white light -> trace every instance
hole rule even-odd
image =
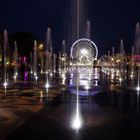
[[[116,71],[116,76],[119,76],[120,74],[119,70]]]
[[[53,75],[53,73],[50,73],[51,78]]]
[[[114,79],[114,74],[112,74],[111,77],[111,79]]]
[[[119,81],[122,82],[122,78],[119,78]]]
[[[3,85],[5,88],[8,86],[8,83],[5,81]]]
[[[133,76],[134,77],[132,73],[130,76],[132,80]]]
[[[86,53],[88,53],[86,49],[84,48],[85,49],[81,49],[81,54],[86,55],[88,54]]]
[[[77,117],[73,120],[72,124],[72,128],[78,130],[82,127],[82,122],[79,116],[75,116]]]
[[[49,86],[50,86],[48,82],[47,82],[45,86],[45,88],[49,88]]]
[[[37,74],[35,72],[34,74],[35,78]]]
[[[90,87],[91,86],[87,85],[86,84],[85,89],[89,90],[87,89],[90,89]]]
[[[140,87],[139,86],[135,89],[138,91],[140,91]]]
[[[66,78],[62,79],[62,84],[65,84],[65,79]]]
[[[41,74],[43,74],[43,70],[41,68]]]
[[[95,81],[95,86],[98,86],[98,81]]]
[[[19,74],[16,72],[15,75],[16,76]]]
[[[14,78],[16,81],[17,76],[15,73]]]
[[[37,82],[38,77],[36,75],[35,78]]]

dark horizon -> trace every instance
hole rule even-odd
[[[41,39],[39,40],[45,41],[45,36],[47,29],[47,27],[51,27],[52,31],[52,40],[53,46],[56,51],[61,50],[61,43],[63,39],[67,40],[68,28],[68,21],[69,17],[67,16],[70,9],[70,1],[60,0],[62,1],[54,0],[42,0],[38,2],[37,0],[31,0],[29,1],[25,0],[20,2],[16,0],[10,1],[6,0],[1,2],[2,7],[0,9],[0,29],[1,33],[4,29],[8,29],[8,33],[23,32],[28,32],[32,33],[35,37]],[[100,2],[101,1],[97,1],[88,0],[86,3],[86,9],[87,11],[85,20],[91,20],[91,40],[93,40],[97,46],[99,50],[100,55],[107,53],[109,49],[111,51],[112,47],[115,46],[115,52],[119,50],[119,43],[122,38],[124,39],[124,44],[125,50],[129,53],[133,44],[134,40],[135,30],[135,26],[137,22],[140,22],[140,12],[139,8],[140,2],[137,0],[132,1],[130,0],[119,1],[121,0],[113,1],[109,0],[108,2],[104,1]],[[71,44],[67,44],[69,51]]]

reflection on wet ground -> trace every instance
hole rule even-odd
[[[120,80],[120,77],[111,78],[113,77],[99,70],[96,69],[91,72],[89,70],[89,73],[85,72],[81,74],[80,71],[78,74],[74,72],[66,73],[62,74],[62,83],[67,86],[66,90],[65,92],[57,88],[62,84],[52,88],[52,92],[49,92],[50,97],[54,93],[56,96],[50,100],[43,98],[42,102],[44,106],[38,113],[31,118],[9,135],[6,139],[62,139],[73,140],[77,139],[82,140],[97,139],[111,139],[109,140],[125,139],[129,138],[133,139],[140,138],[140,123],[139,116],[140,118],[139,99],[139,92],[140,91],[136,90],[137,85],[137,79],[132,80],[124,79]],[[76,130],[72,129],[72,122],[75,118],[77,103],[77,92],[79,97],[78,104],[79,114],[82,124],[80,129]],[[41,98],[44,96],[45,92],[41,90],[37,92]],[[59,90],[61,94],[56,94]],[[28,94],[29,91],[25,92]],[[40,98],[36,99],[40,100]]]

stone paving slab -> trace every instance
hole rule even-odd
[[[6,95],[4,89],[0,89],[0,140],[2,140],[3,139],[18,127],[29,119],[33,116],[39,111],[43,108],[44,104],[43,105],[43,100],[46,100],[47,98],[52,100],[55,97],[62,92],[65,88],[62,89],[60,85],[59,89],[58,87],[48,89],[47,97],[44,89],[37,88],[35,87],[23,89],[17,88],[19,89],[13,88],[12,90],[12,88],[7,90]],[[41,92],[42,90],[42,94],[41,96]]]

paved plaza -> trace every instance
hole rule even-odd
[[[125,139],[129,138],[133,139],[140,138],[139,132],[140,128],[140,123],[139,119],[140,115],[139,102],[139,95],[136,91],[131,88],[131,84],[132,84],[129,80],[125,80],[120,83],[117,79],[112,80],[108,75],[98,70],[98,79],[91,79],[91,85],[89,89],[84,89],[84,85],[80,84],[78,89],[79,95],[79,113],[81,118],[82,124],[81,128],[77,130],[72,128],[72,122],[74,118],[75,114],[76,106],[76,92],[77,90],[74,78],[72,84],[70,74],[66,74],[66,78],[65,85],[60,83],[53,87],[49,88],[47,93],[33,84],[29,82],[25,82],[23,85],[23,89],[11,89],[7,89],[7,94],[1,93],[0,101],[1,99],[0,108],[1,112],[0,116],[1,120],[0,135],[2,139],[10,140],[11,139],[33,139],[37,140],[42,139],[54,140],[58,139],[62,140],[64,139],[75,140],[110,139],[110,140]],[[85,74],[81,80],[87,81]]]

